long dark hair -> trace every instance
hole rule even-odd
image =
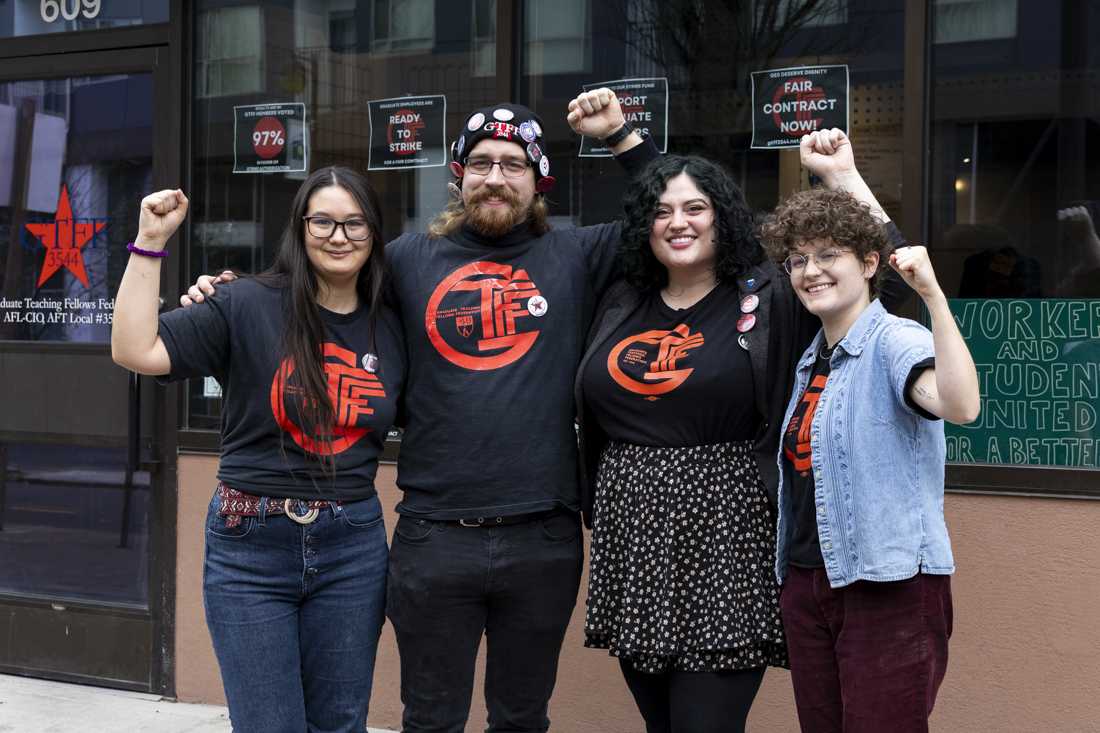
[[[655,258],[650,245],[650,236],[660,198],[671,179],[681,174],[688,174],[699,190],[709,198],[714,208],[714,243],[716,251],[715,275],[720,282],[734,279],[765,258],[755,232],[754,219],[740,189],[722,166],[699,156],[666,155],[651,162],[635,179],[623,199],[625,218],[619,251],[620,265],[626,280],[637,289],[644,290],[664,287],[668,281],[667,269]]]
[[[367,262],[357,275],[356,288],[360,303],[369,305],[369,323],[372,343],[374,338],[378,310],[383,298],[385,270],[382,216],[377,195],[364,176],[347,167],[331,166],[316,170],[302,183],[291,204],[288,221],[272,266],[256,277],[266,284],[284,289],[284,358],[292,359],[302,394],[297,406],[301,430],[312,438],[330,436],[335,424],[335,409],[329,397],[324,365],[323,346],[325,339],[325,328],[317,300],[319,285],[306,251],[303,216],[307,215],[310,198],[320,189],[332,186],[344,189],[356,201],[371,232],[371,251]],[[331,477],[336,473],[334,457],[326,454],[315,456]]]

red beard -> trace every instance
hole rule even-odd
[[[518,195],[506,187],[490,188],[484,186],[469,197],[465,205],[467,212],[467,224],[480,234],[487,237],[501,237],[527,218],[527,211],[521,210]],[[496,197],[505,201],[506,206],[487,206],[482,203],[490,197]]]

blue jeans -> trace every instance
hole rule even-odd
[[[324,508],[313,523],[301,526],[282,514],[242,518],[240,526],[229,528],[217,512],[219,500],[215,495],[207,512],[204,600],[208,625],[221,672],[235,733],[362,732],[365,728],[378,640],[384,616],[388,552],[380,502],[375,498]]]
[[[519,524],[488,528],[471,528],[402,516],[396,526],[391,553],[387,612],[395,631],[401,662],[401,696],[404,704],[403,729],[407,733],[462,733],[469,713],[477,652],[483,635],[486,639],[485,693],[489,732],[541,733],[549,728],[548,705],[555,682],[560,648],[577,598],[583,558],[579,515],[563,513]]]

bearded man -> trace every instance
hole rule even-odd
[[[401,660],[404,731],[462,731],[468,714],[477,652],[483,633],[487,644],[485,692],[490,731],[545,731],[561,645],[577,596],[583,560],[572,383],[597,298],[613,279],[619,224],[551,230],[544,195],[554,184],[540,120],[524,106],[500,103],[471,113],[452,148],[452,169],[462,192],[432,224],[428,234],[405,234],[386,247],[410,356],[404,407],[407,417],[398,466],[398,485],[405,493],[391,551],[387,611],[396,633]],[[655,147],[627,129],[613,144],[629,171],[657,156]],[[603,133],[625,126],[613,93],[578,97],[578,103],[607,109]]]

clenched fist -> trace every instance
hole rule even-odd
[[[188,208],[189,201],[180,189],[164,190],[146,196],[141,203],[139,219],[139,231],[136,243],[143,248],[156,251],[163,249],[169,238],[173,235],[185,218]]]

